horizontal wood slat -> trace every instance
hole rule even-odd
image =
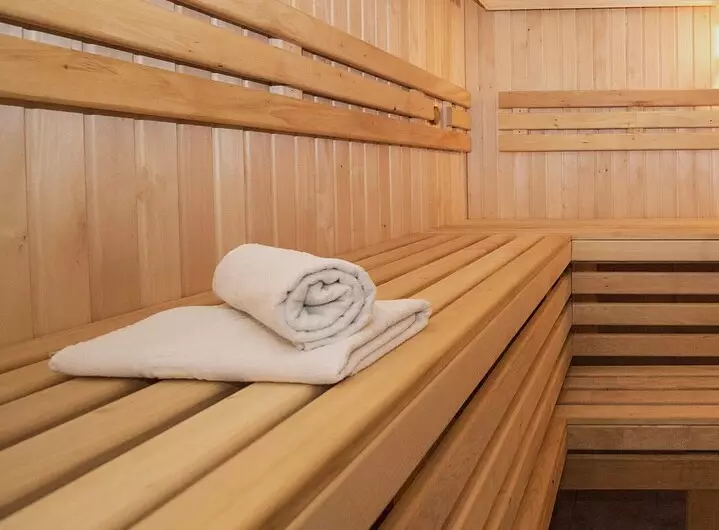
[[[556,410],[556,415],[567,420],[568,425],[573,424],[656,424],[660,425],[669,424],[685,425],[690,424],[717,424],[718,415],[717,406],[712,404],[693,404],[689,405],[679,404],[657,405],[611,405],[559,405]]]
[[[489,11],[534,10],[581,9],[641,8],[709,6],[715,6],[714,0],[480,0],[482,5]]]
[[[588,451],[719,451],[719,425],[570,425],[567,432],[568,446],[569,450]]]
[[[708,150],[719,149],[719,136],[714,133],[680,133],[634,133],[600,134],[551,135],[537,134],[532,135],[512,134],[499,134],[499,152],[545,152],[568,151],[618,151],[641,150]]]
[[[719,262],[719,241],[709,240],[673,240],[669,241],[631,240],[622,240],[610,239],[608,240],[573,240],[572,246],[573,261],[604,262],[666,262],[670,263],[683,262]]]
[[[719,356],[719,334],[592,334],[579,333],[573,335],[573,347],[575,356],[643,356],[662,357]]]
[[[719,303],[601,303],[582,302],[574,304],[574,325],[611,325],[620,326],[624,325],[655,326],[714,326],[719,325]]]
[[[499,92],[499,108],[547,108],[624,107],[670,107],[693,106],[712,106],[719,105],[719,89],[662,89],[648,90],[588,90],[566,91],[513,91]]]
[[[339,471],[363,448],[368,448],[378,429],[387,427],[405,405],[420,393],[424,386],[449,365],[482,328],[516,297],[523,304],[539,303],[534,297],[541,292],[540,300],[550,286],[545,283],[553,275],[552,284],[568,262],[565,240],[546,238],[477,286],[458,281],[459,276],[450,275],[434,285],[438,291],[458,290],[461,297],[433,316],[426,330],[365,371],[362,377],[334,387],[271,431],[259,441],[209,474],[138,524],[139,528],[195,528],[211,518],[214,524],[265,526],[274,522],[283,527],[304,508],[311,509],[309,493],[347,475]],[[331,513],[343,520],[352,515],[367,517],[379,514],[394,493],[395,480],[403,477],[394,475],[390,483],[372,481],[372,509],[365,511],[355,504],[352,513],[340,510]],[[502,333],[515,332],[504,326],[493,339],[500,342]],[[413,460],[403,461],[410,473],[417,462]],[[364,404],[351,414],[346,413],[357,402]],[[531,296],[519,295],[525,288],[535,291]],[[415,295],[427,299],[427,289]],[[304,451],[297,453],[295,444],[302,444]],[[235,501],[240,494],[245,499],[241,505]],[[286,444],[289,435],[294,441],[293,445]],[[217,518],[218,508],[223,510],[221,519]],[[336,497],[337,501],[347,501],[348,497]],[[287,503],[292,498],[302,503]],[[355,517],[354,525],[363,524]]]
[[[703,110],[680,110],[674,111],[637,112],[632,111],[612,112],[571,112],[537,113],[518,112],[510,113],[503,112],[499,114],[499,130],[567,130],[590,129],[670,128],[708,128],[719,127],[719,111]]]
[[[303,12],[288,6],[277,0],[180,0],[182,4],[186,5],[246,27],[295,43],[304,49],[408,87],[416,89],[441,99],[466,107],[470,106],[470,93],[466,90],[353,36],[335,28]]]
[[[245,78],[294,87],[309,93],[407,116],[433,120],[435,112],[432,100],[420,93],[376,82],[357,74],[341,70],[326,63],[270,46],[260,41],[154,5],[144,0],[95,0],[88,2],[81,0],[36,0],[25,2],[0,0],[0,17],[21,24],[28,24],[90,40]]]
[[[654,390],[603,390],[579,389],[577,390],[565,390],[562,394],[559,401],[560,404],[582,404],[586,405],[619,404],[631,405],[636,404],[719,404],[719,390],[695,389],[673,390],[668,389]]]
[[[561,485],[562,489],[579,490],[672,490],[719,489],[719,454],[679,454],[663,455],[629,454],[622,455],[610,454],[568,454]]]
[[[471,117],[470,113],[465,110],[454,107],[449,107],[447,111],[447,126],[453,127],[465,130],[471,130]]]
[[[470,150],[469,135],[451,130],[445,130],[354,110],[335,107],[268,93],[90,54],[8,37],[0,37],[0,98],[182,120],[211,124],[218,124],[280,132],[459,151]]]
[[[683,294],[715,295],[719,293],[719,273],[708,272],[694,273],[685,272],[677,273],[627,272],[573,272],[572,277],[573,294]]]

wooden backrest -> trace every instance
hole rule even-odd
[[[292,2],[256,0],[198,1],[175,4],[165,0],[101,0],[97,2],[32,0],[27,2],[0,1],[0,160],[0,212],[0,347],[207,292],[215,264],[225,252],[244,242],[259,242],[332,256],[405,235],[464,215],[465,151],[469,150],[468,93],[463,87],[463,60],[448,51],[463,45],[462,12],[450,1],[418,11],[408,4],[346,1]],[[430,27],[438,40],[414,41],[411,35],[425,35]]]

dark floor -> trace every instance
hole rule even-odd
[[[550,530],[685,530],[685,492],[623,491],[561,491],[557,499]]]

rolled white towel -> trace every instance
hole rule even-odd
[[[225,306],[207,307],[184,307],[163,312],[130,326],[64,349],[53,356],[50,362],[51,369],[72,375],[87,376],[162,378],[185,378],[226,381],[247,381],[292,382],[316,384],[332,384],[360,371],[424,328],[429,318],[430,306],[425,300],[376,301],[370,323],[357,333],[308,352],[302,352],[245,314]]]
[[[300,349],[313,349],[352,335],[366,325],[371,315],[376,289],[369,275],[360,267],[344,260],[323,258],[296,251],[248,243],[236,248],[227,254],[217,266],[213,280],[213,289],[217,296],[236,309],[246,312]]]

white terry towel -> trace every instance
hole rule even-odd
[[[372,312],[376,289],[369,275],[360,267],[344,260],[323,258],[301,252],[254,244],[238,246],[222,259],[216,269],[213,281],[213,289],[217,296],[236,309],[246,312],[300,349],[312,349],[354,334],[367,324]]]
[[[49,363],[52,369],[72,375],[95,376],[161,378],[186,378],[227,381],[258,381],[332,384],[360,371],[426,327],[430,312],[429,302],[410,299],[375,302],[370,323],[357,333],[311,351],[301,351],[243,313],[226,306],[206,307],[184,307],[162,312],[135,324],[89,341],[65,348],[53,356]]]

